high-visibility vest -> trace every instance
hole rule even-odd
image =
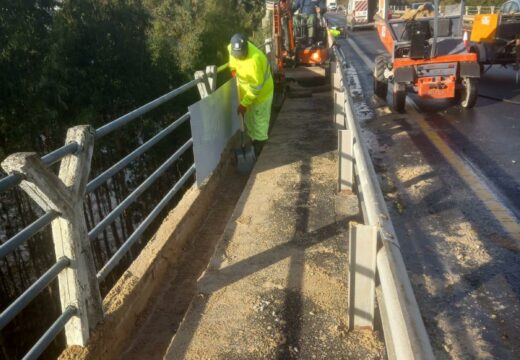
[[[274,90],[274,85],[269,62],[265,54],[250,42],[248,42],[248,54],[246,58],[242,60],[236,58],[231,55],[231,45],[228,45],[228,50],[230,54],[229,59],[229,66],[232,71],[235,70],[240,96],[240,104],[247,107],[255,103],[259,103],[265,100],[271,96]]]

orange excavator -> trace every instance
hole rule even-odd
[[[315,31],[315,38],[313,43],[309,43],[307,36],[307,26],[304,21],[293,21],[302,15],[292,13],[292,4],[291,0],[280,0],[270,1],[266,2],[267,8],[272,14],[273,55],[276,64],[275,81],[283,81],[286,77],[290,77],[291,70],[297,67],[319,67],[324,69],[328,66],[329,56],[327,29],[325,20],[321,14],[318,14],[318,19]]]

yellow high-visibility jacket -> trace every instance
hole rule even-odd
[[[229,59],[229,63],[230,69],[236,71],[236,76],[239,87],[241,105],[247,107],[255,103],[260,103],[272,96],[274,89],[273,79],[271,73],[269,62],[265,54],[250,42],[248,42],[248,54],[246,58],[242,60],[236,58],[231,55],[231,45],[228,45]]]

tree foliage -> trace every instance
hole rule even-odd
[[[11,0],[4,0],[0,5],[0,145],[0,157],[5,149],[19,149],[17,145],[24,138],[29,138],[34,141],[34,134],[32,130],[39,120],[50,115],[51,110],[44,104],[44,100],[41,95],[41,85],[43,62],[48,50],[48,37],[52,27],[54,11],[56,4],[54,0],[35,0],[31,1]]]
[[[227,62],[226,46],[233,32],[241,31],[251,35],[258,28],[264,12],[264,0],[0,0],[0,162],[7,154],[17,151],[47,152],[62,145],[66,129],[77,124],[90,124],[97,127],[161,95],[193,78],[193,72],[211,64],[219,65]],[[189,124],[185,123],[108,182],[86,197],[85,212],[87,225],[90,229],[103,218],[190,137]],[[55,262],[49,228],[0,261],[0,311],[2,311]],[[170,123],[198,98],[194,90],[177,98],[151,115],[96,143],[91,172],[95,176],[131,151],[166,123]],[[100,268],[171,187],[173,182],[193,164],[192,153],[186,153],[134,204],[101,235],[91,242],[96,266]],[[0,332],[0,359],[20,359],[55,319],[60,311],[57,287],[54,283]],[[0,244],[11,237],[41,215],[41,210],[18,190],[0,194]],[[133,255],[126,257],[108,280],[100,285],[105,294],[133,259]],[[59,337],[49,348],[42,358],[56,358],[63,346]],[[160,219],[148,229],[143,239],[148,238],[157,228]],[[138,241],[132,249],[131,254],[138,254],[145,242]],[[170,205],[179,200],[180,192]]]
[[[77,123],[101,124],[191,78],[194,71],[210,64],[221,64],[227,61],[226,45],[233,32],[241,31],[250,34],[258,27],[264,12],[264,0],[4,0],[0,6],[0,120],[0,159],[10,152],[29,149],[44,151],[61,143],[66,128]]]

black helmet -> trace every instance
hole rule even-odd
[[[233,35],[230,42],[231,46],[231,55],[236,58],[241,59],[245,58],[247,56],[248,52],[248,42],[247,37],[242,34],[239,33],[235,33],[237,34]]]

